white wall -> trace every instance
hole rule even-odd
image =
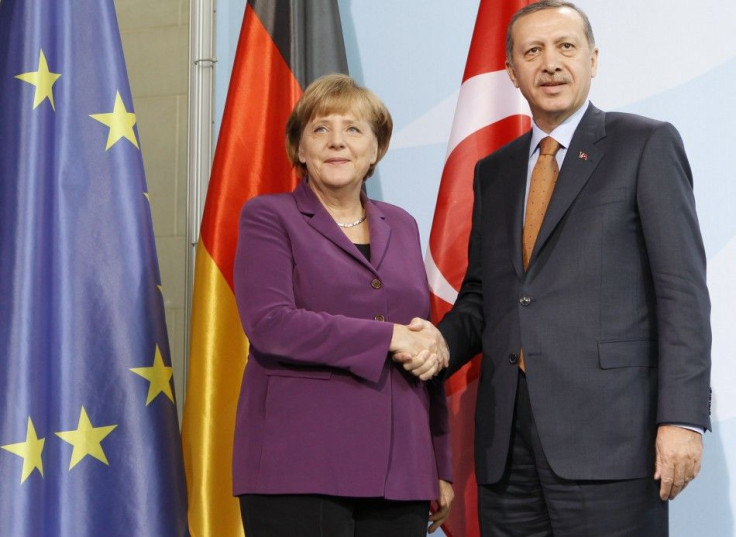
[[[713,433],[705,436],[705,456],[702,474],[671,507],[672,537],[736,537],[733,511],[736,506],[736,319],[736,180],[727,159],[736,152],[736,99],[736,1],[720,0],[698,3],[682,0],[578,0],[591,19],[600,52],[598,77],[593,81],[592,101],[603,109],[633,112],[672,122],[682,133],[693,170],[698,210],[709,262],[709,285],[713,307]],[[395,132],[391,148],[368,185],[369,195],[403,206],[417,218],[426,249],[454,106],[455,92],[459,88],[479,0],[339,0],[351,74],[382,97],[394,116]],[[244,0],[234,0],[218,7],[218,100],[220,113],[226,92],[229,69],[242,18]],[[422,129],[413,128],[422,117]]]

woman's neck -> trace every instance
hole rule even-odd
[[[344,224],[353,222],[361,218],[364,214],[364,209],[360,197],[360,187],[356,188],[355,187],[338,189],[326,189],[317,187],[314,182],[309,182],[308,184],[319,200],[336,222]]]
[[[353,243],[370,244],[369,224],[366,217],[365,209],[362,205],[360,195],[361,187],[348,189],[318,189],[313,182],[308,182],[310,187],[327,211],[343,232]]]

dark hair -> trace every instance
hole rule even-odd
[[[560,0],[540,0],[540,1],[530,4],[520,9],[514,14],[507,28],[506,39],[506,59],[510,62],[512,57],[513,45],[512,29],[517,20],[522,17],[532,13],[548,9],[568,8],[574,10],[579,14],[583,22],[585,34],[589,45],[591,49],[595,48],[595,41],[591,24],[587,16],[584,11],[571,2]]]
[[[330,74],[319,78],[309,85],[291,113],[286,125],[286,149],[289,160],[302,176],[306,171],[306,167],[299,159],[299,146],[303,132],[307,124],[315,117],[350,111],[368,122],[377,140],[377,158],[367,171],[366,178],[372,175],[376,165],[385,154],[388,148],[393,128],[392,118],[387,108],[373,92],[366,88],[359,86],[352,77],[342,74]]]

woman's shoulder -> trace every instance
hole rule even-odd
[[[291,209],[295,207],[294,197],[292,192],[284,192],[286,193],[266,194],[262,194],[254,197],[246,201],[242,209],[242,215],[253,214],[280,212]]]
[[[410,222],[415,223],[414,217],[407,211],[401,207],[387,202],[371,199],[370,201],[375,205],[379,212],[383,214],[387,218],[395,220],[407,221]]]

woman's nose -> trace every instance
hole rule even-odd
[[[329,139],[329,145],[332,147],[344,147],[344,140],[343,133],[337,129],[330,132]]]

